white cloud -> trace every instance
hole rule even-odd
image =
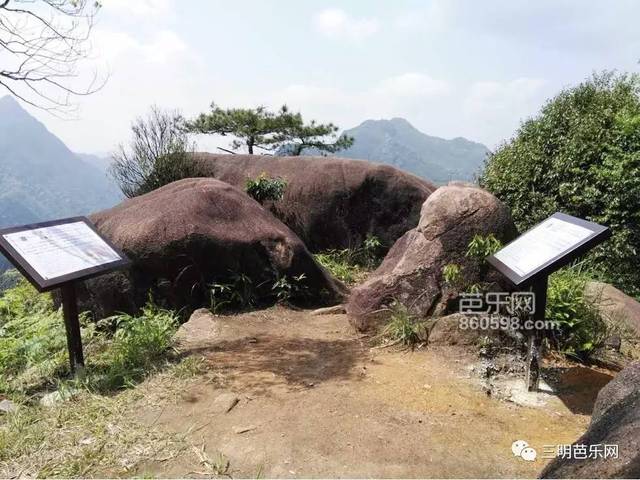
[[[330,8],[322,11],[314,16],[314,24],[317,30],[328,37],[339,38],[346,38],[358,41],[375,34],[379,29],[379,23],[377,19],[371,18],[356,18],[350,17],[347,13],[340,9],[336,8]]]
[[[493,80],[453,84],[442,79],[436,79],[426,74],[413,72],[390,77],[359,89],[350,90],[342,88],[300,84],[290,85],[270,95],[267,103],[274,108],[286,102],[293,110],[300,110],[306,118],[335,122],[342,128],[350,128],[369,118],[382,118],[403,117],[427,134],[450,138],[461,136],[484,143],[492,148],[515,131],[521,121],[537,113],[546,99],[554,93],[554,86],[544,79],[524,77],[501,81]]]
[[[498,114],[505,111],[514,111],[514,107],[527,107],[527,105],[532,103],[539,107],[540,104],[536,98],[541,92],[546,83],[543,79],[537,78],[519,78],[514,80],[505,82],[493,81],[482,81],[472,84],[466,103],[467,112],[476,113],[482,112],[489,114]]]
[[[182,57],[197,58],[195,54],[190,53],[187,45],[178,34],[170,30],[159,30],[150,37],[142,39],[137,38],[128,33],[104,29],[95,29],[93,47],[95,56],[111,65],[123,60],[132,59],[138,62],[148,62],[160,64],[166,64]]]
[[[448,14],[446,4],[444,6],[439,0],[435,0],[430,3],[419,8],[409,9],[401,12],[392,20],[391,24],[395,29],[406,32],[419,32],[427,30],[433,32],[442,33],[448,20]]]
[[[178,108],[190,114],[192,110],[208,105],[210,88],[215,84],[206,68],[206,64],[196,51],[191,50],[181,36],[169,29],[159,29],[146,35],[140,31],[134,34],[121,31],[98,27],[93,32],[95,65],[86,65],[86,77],[94,67],[100,72],[109,72],[109,77],[103,88],[94,94],[82,99],[79,112],[80,121],[59,121],[55,119],[46,119],[46,123],[72,150],[84,152],[101,152],[113,150],[117,143],[126,141],[130,134],[129,128],[133,119],[146,113],[151,105],[157,105],[161,108],[173,109]]]
[[[306,84],[294,84],[270,94],[268,104],[274,108],[284,103],[294,110],[300,110],[305,118],[337,123],[341,128],[350,128],[369,118],[382,118],[403,117],[413,122],[430,117],[422,126],[431,133],[443,135],[448,133],[441,129],[436,130],[443,119],[436,112],[442,112],[450,102],[456,100],[452,97],[453,87],[445,81],[433,78],[426,74],[413,72],[386,78],[367,86],[357,89],[348,89]]]
[[[170,4],[169,0],[102,0],[102,5],[105,11],[117,14],[131,15],[137,17],[161,16],[169,13],[170,8]]]
[[[528,78],[524,77],[508,81],[481,81],[473,83],[470,87],[467,95],[463,102],[462,111],[467,124],[474,126],[478,136],[488,143],[490,147],[504,139],[505,132],[515,132],[521,122],[534,115],[539,111],[544,102],[552,93],[548,91],[550,86],[546,80],[539,78]]]
[[[408,73],[386,79],[373,91],[382,95],[388,95],[400,97],[409,97],[414,98],[427,97],[437,95],[444,95],[450,93],[451,89],[448,83],[444,81],[435,79],[427,75],[419,73]]]
[[[344,114],[348,117],[355,116],[363,120],[371,116],[397,116],[408,109],[421,108],[430,102],[448,95],[451,91],[451,87],[447,82],[433,78],[425,74],[417,73],[407,73],[385,79],[368,87],[352,91],[334,87],[323,87],[315,85],[294,84],[274,93],[271,97],[274,106],[280,103],[287,103],[296,108],[302,108],[320,112]]]

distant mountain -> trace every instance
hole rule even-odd
[[[79,153],[75,153],[79,158],[86,163],[96,168],[102,172],[107,173],[111,164],[111,159],[108,155],[102,156],[93,154]]]
[[[122,199],[122,195],[101,169],[83,160],[67,148],[61,140],[47,130],[45,126],[24,110],[12,96],[0,97],[0,227],[4,227],[77,215],[82,215],[113,206]]]
[[[355,141],[352,147],[337,154],[343,157],[363,159],[388,164],[415,174],[438,183],[445,183],[451,180],[473,180],[476,173],[480,170],[489,151],[485,145],[459,137],[449,140],[424,134],[411,125],[406,119],[394,118],[390,120],[368,120],[353,129],[346,130],[344,134],[354,137]]]
[[[489,151],[485,145],[459,137],[449,140],[424,134],[411,125],[406,119],[394,118],[390,120],[367,120],[358,126],[342,133],[354,137],[355,141],[351,148],[338,152],[336,156],[360,159],[391,165],[440,184],[453,180],[462,180],[471,181],[482,166]],[[320,153],[309,148],[303,154],[310,155]],[[286,154],[287,147],[283,147],[279,153]]]

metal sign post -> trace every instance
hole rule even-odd
[[[501,273],[516,287],[525,288],[531,287],[535,297],[534,328],[527,330],[527,362],[526,383],[529,391],[537,390],[539,382],[542,339],[547,333],[540,326],[544,326],[547,297],[548,279],[550,274],[569,264],[582,255],[611,236],[610,230],[604,226],[558,212],[532,228],[487,259],[488,263]]]
[[[529,391],[533,391],[537,390],[539,386],[540,366],[542,340],[545,335],[544,331],[533,328],[527,332],[528,340],[526,372],[526,384]],[[536,281],[532,286],[532,291],[535,297],[535,307],[533,316],[534,320],[544,322],[547,298],[548,276],[545,276]]]
[[[56,289],[61,289],[62,302],[71,373],[76,375],[84,366],[84,361],[77,298],[76,283],[119,269],[130,266],[130,262],[125,255],[99,233],[93,224],[84,216],[4,229],[0,230],[0,251],[34,286],[40,292],[46,292]]]
[[[61,293],[64,319],[66,332],[69,358],[71,373],[74,374],[84,368],[84,359],[78,311],[76,287],[74,283],[70,282],[61,287]]]

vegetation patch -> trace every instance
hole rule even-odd
[[[597,305],[598,299],[588,298],[585,292],[586,284],[592,280],[593,274],[581,264],[576,265],[557,271],[549,277],[548,294],[545,318],[555,323],[559,328],[553,331],[549,341],[551,347],[565,354],[580,360],[587,360],[590,354],[596,349],[602,346],[607,338],[613,334],[620,333],[616,324],[603,316]]]
[[[201,369],[201,364],[194,358],[179,359],[172,347],[172,339],[177,327],[177,317],[171,312],[159,309],[150,302],[138,316],[119,315],[94,324],[82,318],[82,331],[87,364],[83,372],[76,378],[69,377],[65,330],[61,312],[54,309],[49,294],[39,294],[23,279],[17,286],[5,292],[0,299],[0,392],[16,405],[16,411],[0,416],[0,476],[79,477],[94,475],[114,476],[133,472],[140,462],[172,456],[185,447],[183,439],[165,433],[131,418],[131,412],[136,412],[146,402],[154,402],[154,395],[177,394]],[[46,406],[40,403],[42,396],[55,390],[61,398]],[[127,388],[147,379],[139,389]]]
[[[56,388],[62,382],[66,382],[69,374],[65,329],[61,311],[54,309],[50,295],[39,293],[23,279],[17,287],[6,291],[0,299],[0,389],[13,398],[25,399],[39,392]],[[83,375],[74,381],[89,390],[100,393],[125,388],[142,379],[150,372],[172,359],[171,342],[178,325],[175,313],[157,308],[150,302],[143,310],[139,316],[119,315],[95,323],[88,321],[87,316],[81,317],[81,328],[87,362]]]
[[[257,284],[249,276],[239,273],[230,276],[228,280],[214,283],[209,287],[210,297],[210,310],[214,313],[245,310],[272,303],[288,304],[292,303],[297,304],[306,302],[311,296],[306,282],[307,278],[305,274],[290,276],[285,275],[268,279]]]
[[[134,389],[122,390],[113,395],[102,395],[80,388],[68,401],[49,407],[44,407],[29,401],[17,402],[17,411],[0,417],[0,477],[6,478],[25,477],[54,477],[63,478],[97,476],[109,477],[137,475],[144,472],[143,466],[149,462],[166,460],[176,457],[189,447],[186,437],[188,433],[181,434],[169,433],[155,426],[153,422],[143,422],[136,418],[135,413],[151,408],[159,402],[179,398],[179,393],[188,387],[199,370],[194,368],[198,363],[190,358],[171,366]],[[65,388],[77,388],[75,384],[69,383]]]
[[[618,74],[609,72],[595,75],[577,86],[565,89],[543,107],[539,115],[523,123],[514,137],[490,155],[479,183],[492,192],[510,207],[514,220],[522,232],[558,211],[609,226],[613,234],[611,239],[594,249],[587,257],[590,268],[597,269],[602,279],[637,297],[640,292],[640,218],[640,77],[636,75]]]
[[[128,145],[120,145],[118,151],[112,154],[111,175],[119,186],[124,195],[130,198],[145,194],[178,180],[206,176],[206,174],[193,159],[195,148],[184,129],[184,120],[178,112],[164,111],[154,106],[146,117],[140,117],[131,125],[132,137]]]
[[[496,238],[494,234],[489,234],[485,236],[476,234],[469,243],[465,255],[472,263],[469,268],[477,270],[479,278],[483,278],[487,275],[489,266],[485,259],[502,248],[502,242]],[[442,277],[446,286],[451,289],[460,292],[466,290],[471,293],[479,293],[488,289],[488,284],[484,283],[471,283],[465,279],[465,267],[455,263],[451,263],[444,266],[442,270]]]
[[[353,249],[332,249],[314,255],[315,259],[335,277],[339,279],[348,285],[354,285],[363,281],[370,272],[377,268],[382,258],[383,245],[376,236],[370,235],[365,240],[361,246]]]
[[[274,178],[270,177],[264,172],[254,179],[247,179],[246,185],[245,189],[248,195],[255,199],[258,202],[262,204],[266,201],[277,201],[283,198],[287,185],[286,179],[278,178]]]
[[[389,308],[390,314],[389,320],[380,333],[380,337],[386,346],[397,345],[413,348],[426,338],[426,324],[417,320],[409,311],[406,306],[398,301],[394,301]]]

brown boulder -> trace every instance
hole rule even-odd
[[[299,293],[308,293],[314,304],[323,299],[330,301],[340,300],[343,288],[315,261],[302,242],[290,229],[243,192],[219,180],[202,178],[177,181],[145,195],[128,200],[109,210],[94,214],[91,218],[100,232],[126,253],[133,262],[131,269],[86,282],[86,288],[82,293],[83,307],[92,311],[99,319],[117,311],[134,312],[146,302],[149,294],[161,305],[188,313],[195,308],[209,306],[211,285],[215,282],[241,281],[237,286],[240,291],[258,302],[273,298],[275,280],[286,277]],[[293,278],[303,274],[305,278],[297,284]]]
[[[599,310],[608,321],[613,323],[620,324],[636,337],[640,337],[640,304],[638,301],[611,285],[606,283],[593,281],[586,284],[585,295],[597,306]]]
[[[595,405],[590,426],[585,434],[577,440],[575,444],[586,445],[588,450],[590,445],[618,445],[618,458],[595,458],[579,459],[557,458],[550,462],[542,472],[539,478],[640,478],[640,361],[627,367],[599,392]]]
[[[417,224],[421,204],[437,187],[432,183],[390,166],[376,164],[365,161],[328,157],[309,157],[301,156],[289,157],[246,155],[220,155],[200,153],[196,155],[202,169],[211,176],[244,190],[247,179],[253,179],[263,172],[272,177],[283,177],[288,183],[283,199],[276,202],[267,202],[265,206],[300,237],[312,252],[361,246],[368,235],[376,235],[386,247],[385,251],[402,235]]]
[[[412,314],[420,317],[447,312],[447,295],[442,294],[445,288],[442,272],[444,266],[451,263],[459,264],[463,269],[463,277],[471,284],[481,281],[501,282],[500,276],[495,272],[482,268],[465,256],[469,243],[476,234],[483,235],[493,234],[503,242],[511,240],[517,233],[507,207],[490,193],[470,184],[452,183],[445,187],[441,187],[426,200],[422,207],[420,220],[417,228],[409,231],[394,244],[381,265],[364,284],[354,289],[347,303],[347,311],[355,327],[363,331],[376,326],[384,316],[385,307],[395,300],[406,306]]]

